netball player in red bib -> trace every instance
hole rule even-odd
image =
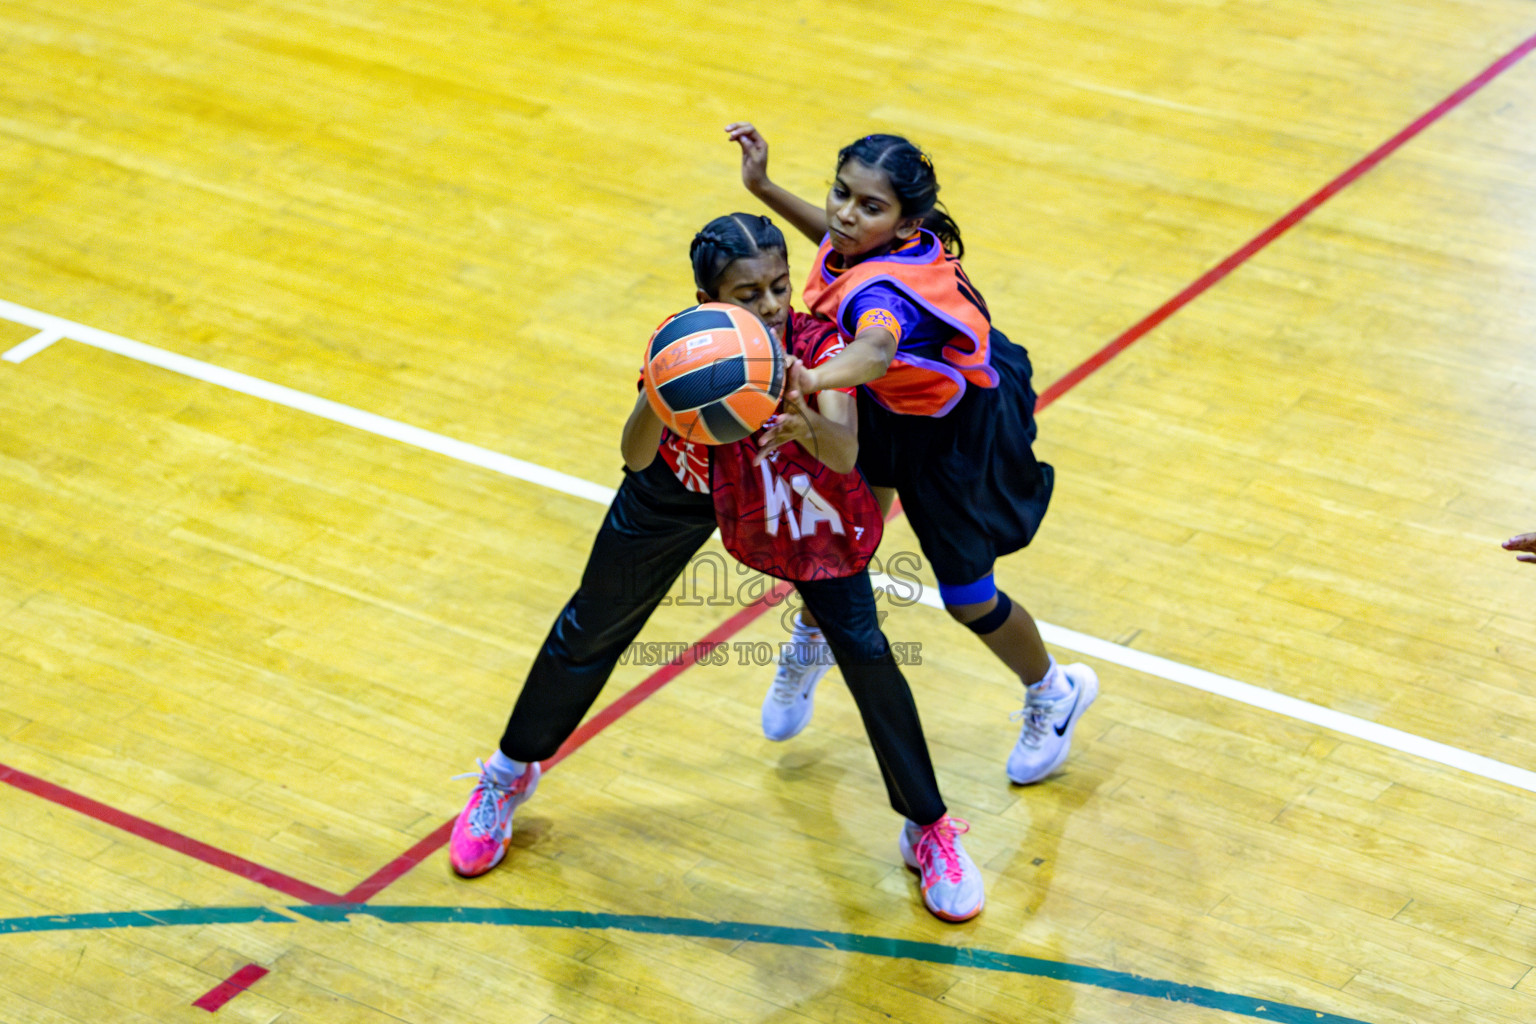
[[[511,838],[513,811],[535,791],[541,766],[573,733],[629,645],[698,549],[718,526],[728,551],[753,568],[795,583],[805,607],[824,622],[825,637],[859,710],[894,809],[906,819],[897,840],[906,864],[919,873],[924,904],[941,919],[960,922],[979,914],[984,902],[983,878],[959,841],[969,825],[946,814],[915,705],[878,620],[866,564],[878,544],[883,520],[877,501],[856,467],[858,422],[852,389],[825,388],[814,399],[787,392],[779,423],[731,445],[688,445],[666,431],[641,394],[622,432],[625,477],[596,536],[579,588],[559,615],[531,667],[496,751],[471,776],[476,782],[450,838],[450,863],[463,876],[483,875],[502,860]],[[784,341],[789,371],[825,365],[843,346],[831,326],[790,311],[790,284],[784,235],[765,217],[737,213],[711,221],[693,240],[691,254],[699,301],[722,301],[751,309]]]
[[[892,135],[868,135],[839,151],[835,180],[822,207],[799,198],[768,180],[766,142],[751,124],[735,123],[725,129],[742,150],[742,180],[750,191],[819,246],[803,296],[812,315],[836,326],[847,343],[843,353],[815,367],[797,367],[789,380],[802,394],[860,385],[860,468],[873,486],[894,487],[937,579],[946,610],[979,637],[1025,684],[1023,727],[1006,765],[1010,780],[1023,785],[1044,779],[1066,759],[1074,727],[1098,693],[1097,677],[1087,665],[1057,666],[1029,613],[995,586],[995,559],[1029,544],[1045,513],[1053,486],[1053,469],[1033,456],[1035,400],[1027,354],[992,325],[987,305],[962,268],[963,247],[958,227],[937,202],[938,184],[931,159],[908,140]],[[786,656],[768,696],[781,702],[819,673],[814,656],[801,664]],[[795,641],[784,651],[813,650],[819,619],[797,623]]]

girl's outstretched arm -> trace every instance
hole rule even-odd
[[[829,389],[854,387],[884,376],[897,352],[897,339],[890,331],[882,327],[871,326],[864,329],[839,353],[813,369],[800,364],[786,374],[786,387],[792,387],[807,395]]]
[[[729,140],[739,144],[742,152],[742,180],[748,190],[818,246],[827,233],[828,223],[825,209],[803,200],[770,181],[767,176],[767,162],[768,148],[766,141],[752,124],[738,121],[725,127]]]
[[[636,403],[623,429],[621,444],[621,449],[626,466],[631,470],[637,472],[646,468],[655,459],[662,435],[663,425],[650,406],[646,396],[643,392],[637,396]]]
[[[814,457],[836,473],[852,472],[856,464],[858,451],[857,412],[853,396],[841,392],[827,391],[816,396],[820,411],[810,406],[798,391],[788,390],[785,395],[784,408],[772,421],[760,439],[760,449],[755,462],[759,463],[775,449],[791,441],[796,441]],[[791,357],[790,373],[800,364]]]

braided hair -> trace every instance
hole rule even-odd
[[[766,251],[776,250],[787,258],[787,247],[783,234],[768,217],[743,213],[735,213],[715,218],[696,234],[690,246],[690,255],[697,287],[710,296],[717,295],[716,286],[730,264],[738,259],[755,257]]]
[[[900,204],[900,212],[905,217],[922,217],[921,227],[939,237],[945,251],[963,258],[964,248],[959,228],[937,197],[939,187],[931,158],[918,147],[902,136],[875,134],[863,137],[839,151],[837,162],[838,171],[851,158],[873,169],[884,171]]]

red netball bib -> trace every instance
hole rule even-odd
[[[860,472],[835,473],[796,443],[785,444],[755,466],[752,462],[758,453],[760,432],[742,441],[715,447],[711,453],[711,484],[717,519],[725,547],[744,564],[776,577],[793,581],[850,576],[864,569],[880,542],[884,522],[875,496]],[[841,350],[843,344],[833,325],[795,313],[788,350],[813,368]]]
[[[784,445],[755,466],[751,463],[758,449],[753,438],[717,449],[712,460],[711,479],[717,520],[725,547],[744,564],[778,578],[794,581],[850,576],[864,569],[881,540],[883,521],[877,499],[859,472],[836,474],[794,443]]]

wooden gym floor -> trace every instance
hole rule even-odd
[[[1536,8],[1522,2],[975,2],[751,5],[288,0],[0,3],[0,780],[0,1022],[558,1021],[1529,1022],[1536,1003],[1536,573],[1497,548],[1536,520]],[[721,212],[753,210],[720,127],[742,117],[762,126],[780,183],[819,196],[839,146],[870,130],[902,131],[929,148],[999,326],[1030,348],[1045,397],[1039,446],[1060,480],[1045,530],[998,575],[1047,624],[1059,656],[1093,663],[1104,685],[1063,772],[1026,790],[1003,777],[1020,690],[971,637],[926,603],[891,606],[887,634],[922,651],[910,672],[946,794],[989,884],[987,912],[958,928],[927,916],[895,848],[896,827],[847,693],[829,682],[808,732],[780,746],[759,737],[756,709],[772,672],[749,656],[784,633],[732,576],[717,602],[664,607],[642,639],[729,642],[727,665],[620,667],[602,707],[521,814],[508,864],[472,883],[451,876],[440,844],[468,784],[450,780],[492,749],[531,655],[577,579],[611,487],[640,344],[658,318],[692,300],[685,250],[696,227]],[[881,555],[916,550],[898,521]],[[797,280],[811,248],[791,243]]]

